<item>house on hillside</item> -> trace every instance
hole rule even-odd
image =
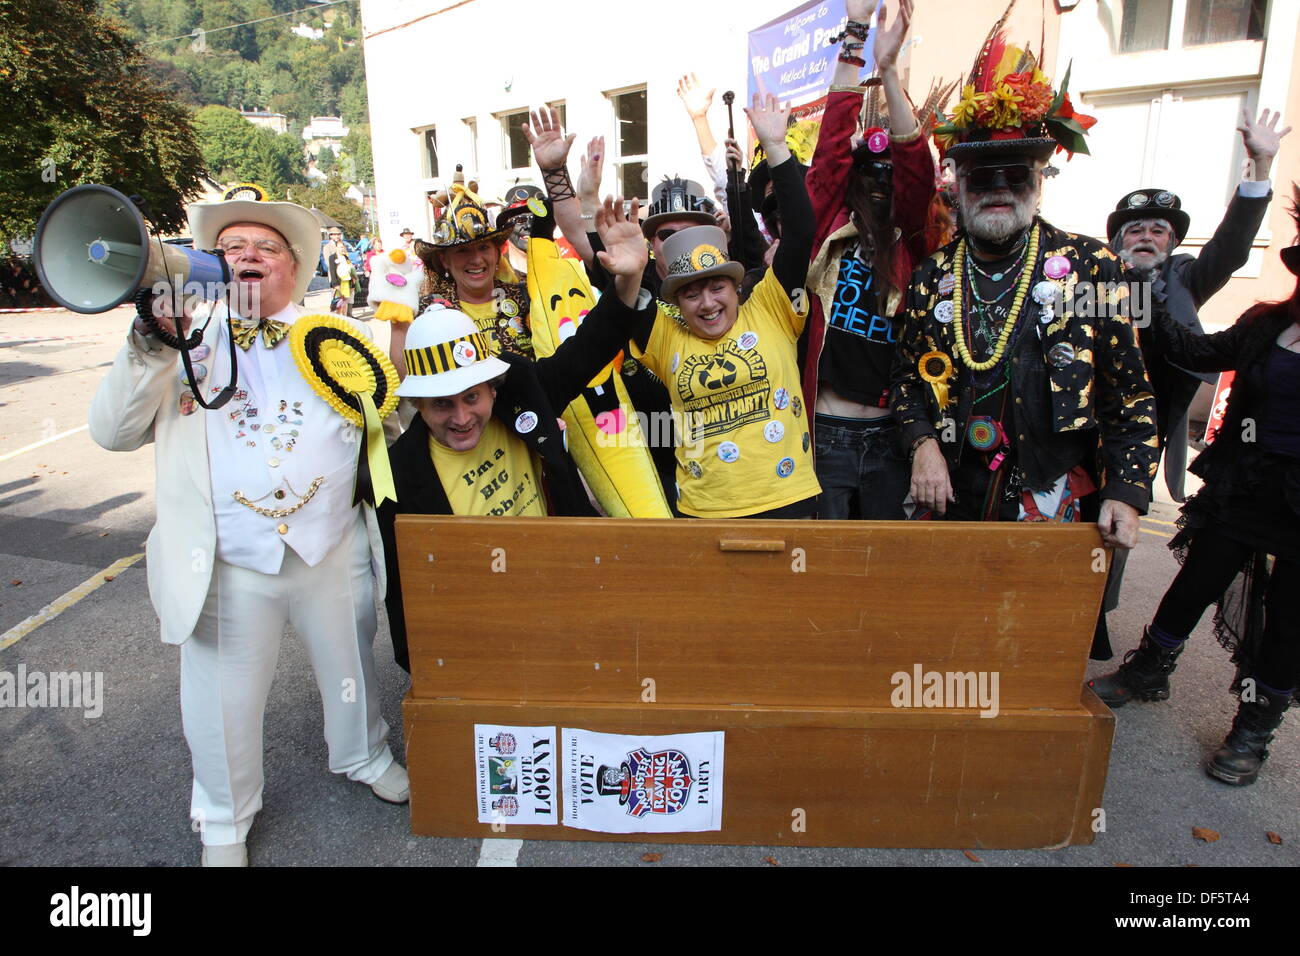
[[[244,119],[257,126],[269,129],[278,134],[288,133],[288,120],[286,114],[256,110],[241,110],[240,114]]]
[[[340,117],[322,116],[313,116],[302,132],[307,151],[314,157],[318,156],[321,146],[329,146],[337,155],[340,151],[343,139],[348,135],[349,131]]]

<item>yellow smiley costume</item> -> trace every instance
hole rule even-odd
[[[604,368],[563,414],[569,452],[604,512],[613,517],[658,518],[672,517],[642,429],[619,371],[621,356]],[[585,313],[595,306],[595,296],[580,262],[562,257],[553,239],[532,235],[527,246],[527,284],[530,300],[532,342],[538,359],[552,355],[561,343],[575,332]]]

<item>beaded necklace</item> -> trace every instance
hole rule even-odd
[[[1035,225],[1030,235],[1026,250],[1026,262],[1022,265],[1012,306],[992,354],[988,360],[977,362],[971,356],[967,346],[963,318],[963,291],[967,275],[966,238],[959,241],[954,260],[954,272],[957,278],[953,291],[953,319],[956,355],[971,371],[986,371],[992,368],[1001,360],[1011,333],[1016,325],[1028,291],[1039,244],[1039,226]]]

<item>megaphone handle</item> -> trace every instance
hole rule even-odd
[[[191,386],[197,403],[206,410],[219,409],[229,402],[234,395],[238,384],[237,355],[237,346],[232,325],[229,319],[230,314],[229,301],[227,297],[225,326],[228,333],[228,349],[230,360],[230,369],[228,382],[210,403],[204,400],[199,387]],[[182,362],[185,368],[188,381],[192,383],[196,381],[192,371],[189,353],[189,343],[181,351]],[[222,287],[230,290],[230,271],[224,256],[218,255],[222,277]]]

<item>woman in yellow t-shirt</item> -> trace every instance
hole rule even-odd
[[[767,155],[783,226],[780,244],[770,267],[742,307],[737,294],[744,267],[727,258],[725,234],[717,226],[689,226],[665,238],[662,252],[668,267],[659,297],[680,309],[680,320],[663,308],[633,336],[644,363],[666,383],[683,444],[677,449],[678,508],[693,517],[812,517],[820,490],[813,467],[808,426],[809,409],[804,408],[796,345],[807,315],[807,296],[803,289],[813,240],[813,217],[801,173],[784,140],[789,110],[779,109],[773,96],[761,107],[757,96],[747,113]]]

